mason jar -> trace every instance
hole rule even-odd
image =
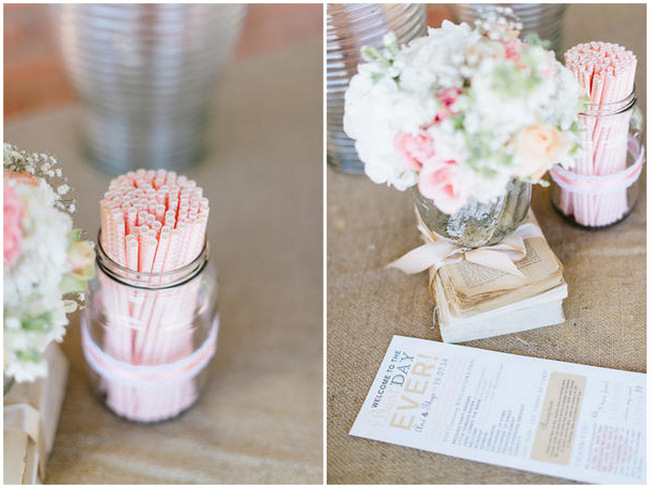
[[[645,160],[645,153],[643,145],[643,114],[636,104],[637,98],[634,90],[629,96],[617,102],[606,104],[590,104],[579,117],[583,130],[581,141],[582,150],[573,167],[568,169],[556,164],[550,171],[551,180],[550,199],[557,212],[569,221],[582,227],[595,229],[608,227],[626,218],[634,208],[639,194],[639,180]]]
[[[488,203],[482,203],[470,198],[467,204],[451,215],[445,213],[438,209],[433,201],[425,197],[414,186],[414,196],[416,208],[423,223],[432,231],[449,241],[461,247],[474,248],[496,244],[519,227],[527,215],[530,206],[531,190],[531,184],[514,178],[508,183],[505,193],[496,199]]]
[[[82,348],[86,359],[89,382],[96,396],[115,414],[131,421],[146,423],[157,422],[173,418],[190,408],[198,399],[205,386],[210,363],[216,351],[219,322],[217,307],[217,275],[209,260],[207,240],[199,257],[184,267],[164,273],[147,273],[130,270],[118,264],[107,255],[98,237],[96,249],[97,276],[89,285],[88,303],[82,316]]]

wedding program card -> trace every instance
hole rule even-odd
[[[580,481],[605,484],[646,483],[646,378],[645,374],[532,358],[401,336],[394,336],[370,391],[351,430],[352,435],[421,449],[462,458]]]

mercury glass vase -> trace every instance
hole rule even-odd
[[[359,159],[354,146],[354,141],[345,134],[343,127],[344,99],[351,77],[357,73],[357,66],[361,62],[360,49],[364,46],[383,48],[383,35],[393,31],[400,45],[406,44],[413,39],[426,35],[426,8],[424,4],[327,4],[327,163],[337,171],[348,173],[363,173],[364,165]]]
[[[492,245],[496,244],[509,234],[516,230],[525,218],[529,210],[531,194],[531,184],[513,178],[509,183],[504,194],[492,202],[482,203],[472,199],[458,211],[450,215],[445,213],[438,209],[433,201],[421,195],[418,190],[414,188],[414,197],[417,210],[424,224],[432,231],[458,246],[472,248]]]

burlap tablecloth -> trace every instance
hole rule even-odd
[[[432,329],[433,301],[428,292],[428,274],[409,276],[383,266],[422,243],[416,227],[411,194],[374,184],[364,176],[346,176],[328,170],[327,325],[328,383],[328,483],[536,484],[564,483],[568,480],[519,471],[350,436],[348,432],[368,392],[392,336],[396,334],[441,341],[439,329]],[[562,325],[466,343],[467,346],[530,356],[640,372],[646,371],[646,208],[645,181],[635,210],[625,221],[607,230],[597,231],[582,230],[568,224],[551,208],[547,189],[535,187],[532,206],[551,247],[565,266],[564,275],[569,287],[569,295],[564,304],[566,322]],[[603,16],[608,16],[609,31],[593,31],[586,19],[583,6],[572,5],[568,13],[565,45],[597,39],[619,42],[634,50],[641,60],[639,70],[645,88],[645,37],[632,39],[629,32],[645,31],[645,6],[587,6],[597,25],[604,25]]]
[[[93,398],[86,383],[77,316],[69,328],[63,347],[71,362],[70,378],[47,478],[49,483],[322,483],[322,459],[322,129],[322,41],[267,54],[235,65],[224,79],[214,103],[215,122],[212,131],[210,155],[204,165],[188,173],[202,186],[211,203],[209,234],[212,258],[220,276],[221,331],[211,378],[204,396],[193,409],[176,420],[153,426],[135,425],[117,418]],[[5,139],[33,151],[47,150],[58,157],[77,192],[78,207],[75,222],[94,238],[99,226],[98,203],[110,179],[82,163],[77,132],[78,106],[23,118],[5,127]]]

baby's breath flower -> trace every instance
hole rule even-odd
[[[70,188],[67,183],[67,179],[60,168],[52,169],[59,164],[54,157],[45,153],[30,153],[23,151],[9,143],[4,143],[4,170],[20,173],[27,173],[47,181],[48,185],[54,189],[57,196],[55,205],[59,209],[69,213],[74,213],[74,199],[69,197],[61,198],[70,192]]]

